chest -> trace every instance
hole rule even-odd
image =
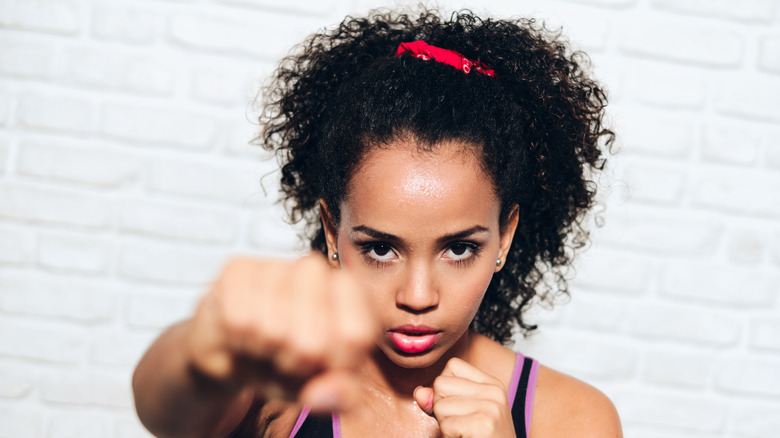
[[[344,438],[369,436],[379,438],[395,438],[400,436],[414,438],[437,438],[441,437],[437,421],[423,412],[413,405],[393,408],[383,405],[376,405],[366,403],[351,411],[339,414],[317,414],[311,413],[304,409],[295,420],[288,418],[272,422],[262,435],[257,436],[280,438],[286,438],[292,435],[298,438]]]
[[[408,408],[399,408],[393,409],[380,406],[374,406],[361,411],[343,415],[336,419],[341,431],[342,438],[371,436],[378,438],[406,437],[415,438],[437,438],[441,436],[437,421],[415,406]]]

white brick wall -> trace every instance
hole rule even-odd
[[[0,0],[0,438],[148,437],[133,415],[129,383],[133,366],[152,338],[169,324],[186,316],[222,262],[231,254],[295,255],[295,237],[273,202],[277,185],[272,174],[261,181],[271,195],[264,197],[260,179],[274,168],[247,144],[257,128],[252,122],[252,98],[276,59],[311,31],[338,22],[344,15],[381,4],[376,0],[283,1],[277,0]],[[561,26],[574,42],[588,51],[611,92],[610,115],[619,134],[620,154],[613,158],[602,217],[607,226],[594,230],[592,248],[579,260],[571,297],[552,310],[535,309],[542,330],[517,346],[551,365],[595,383],[616,401],[628,437],[777,437],[780,429],[780,89],[780,0],[485,0],[478,3],[452,0],[440,3],[504,15],[530,15]]]

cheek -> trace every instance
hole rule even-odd
[[[464,297],[470,305],[468,306],[473,309],[474,314],[482,301],[492,278],[493,273],[493,269],[483,269],[473,275],[470,279],[462,281],[461,283],[466,290],[464,292]]]
[[[458,313],[465,324],[469,324],[477,312],[492,278],[495,267],[486,263],[473,267],[466,272],[460,275],[454,275],[448,276],[449,280],[444,289],[450,291],[448,301],[447,305],[453,313]]]

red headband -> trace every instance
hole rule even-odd
[[[490,77],[494,77],[495,72],[480,62],[469,60],[459,53],[451,50],[444,49],[429,45],[423,41],[413,41],[415,42],[403,43],[400,44],[395,55],[397,58],[407,51],[412,53],[412,56],[425,60],[433,59],[437,62],[449,65],[463,71],[467,75],[473,67],[477,72],[484,74]]]

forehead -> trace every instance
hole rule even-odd
[[[490,177],[483,171],[475,152],[476,148],[456,143],[441,143],[428,150],[421,151],[414,142],[400,141],[368,151],[348,184],[348,195],[342,205],[342,218],[351,222],[371,225],[388,231],[408,226],[433,230],[440,224],[446,228],[471,227],[475,225],[489,226],[493,221],[497,222],[500,206]],[[444,232],[460,231],[448,229]]]

